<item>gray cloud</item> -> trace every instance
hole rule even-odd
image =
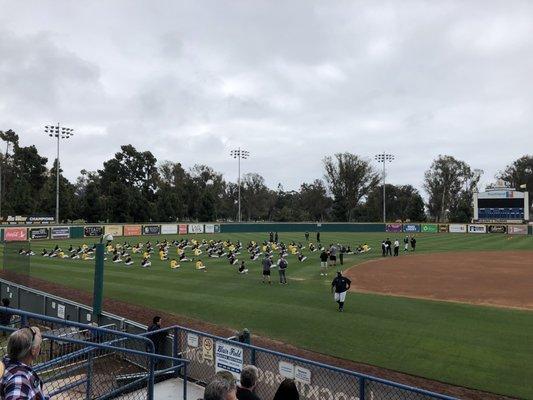
[[[52,161],[56,148],[42,133],[42,125],[59,121],[77,129],[75,138],[63,146],[62,166],[73,181],[81,169],[96,170],[125,143],[131,143],[141,150],[151,150],[159,160],[177,160],[187,167],[204,162],[235,180],[236,166],[228,151],[245,146],[253,156],[243,164],[243,170],[261,173],[272,188],[280,182],[289,190],[323,175],[322,157],[341,151],[351,151],[370,158],[385,149],[398,157],[390,169],[389,182],[421,186],[424,172],[438,154],[450,154],[486,171],[485,180],[490,181],[496,172],[532,148],[533,82],[529,75],[533,65],[533,3],[526,1],[450,1],[446,2],[406,1],[356,2],[262,1],[244,2],[208,1],[124,1],[80,3],[57,1],[12,2],[0,0],[0,129],[17,129],[24,144],[35,144]]]

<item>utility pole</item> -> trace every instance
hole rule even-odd
[[[56,126],[50,125],[45,126],[45,134],[47,134],[51,137],[55,137],[57,140],[57,151],[56,174],[56,214],[55,216],[56,224],[60,224],[59,215],[59,187],[60,165],[60,139],[68,139],[73,136],[73,129],[71,128],[61,127],[59,123]]]
[[[392,162],[395,158],[394,154],[390,154],[383,152],[383,153],[375,155],[375,161],[383,163],[383,170],[382,174],[383,186],[383,223],[386,223],[386,163],[388,162]]]
[[[250,154],[248,151],[244,150],[239,147],[238,149],[230,151],[230,155],[234,158],[238,158],[238,222],[242,222],[241,213],[241,165],[240,167],[241,162],[241,158],[244,159],[248,159]]]

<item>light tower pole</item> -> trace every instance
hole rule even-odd
[[[55,216],[56,224],[59,224],[59,186],[60,164],[60,139],[68,139],[73,136],[73,128],[62,127],[59,123],[56,125],[49,125],[45,126],[45,134],[51,137],[55,137],[57,140],[57,151],[56,174],[56,214]]]
[[[240,180],[241,174],[241,168],[240,166],[241,162],[241,158],[245,159],[249,158],[250,153],[248,151],[244,150],[239,147],[239,148],[230,152],[230,155],[234,158],[238,159],[238,222],[242,222],[241,215],[241,178]]]
[[[375,161],[383,163],[383,174],[382,178],[383,182],[383,223],[386,223],[386,163],[388,162],[392,162],[395,158],[394,154],[390,154],[383,152],[383,153],[375,155]]]

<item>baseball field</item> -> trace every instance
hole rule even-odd
[[[249,328],[253,333],[317,352],[457,385],[520,398],[533,398],[533,236],[443,234],[419,234],[416,253],[400,251],[399,257],[382,258],[380,244],[387,234],[366,233],[323,233],[322,244],[340,243],[352,246],[365,242],[373,249],[364,255],[345,255],[342,269],[353,281],[352,292],[348,294],[344,313],[339,313],[329,289],[336,270],[331,269],[327,277],[320,276],[318,253],[303,252],[309,258],[301,263],[292,255],[288,257],[288,285],[277,285],[277,270],[272,270],[273,285],[262,284],[260,260],[251,262],[245,249],[239,257],[246,260],[250,273],[241,275],[227,260],[199,256],[207,267],[204,271],[195,270],[193,261],[182,263],[179,269],[170,270],[168,261],[160,261],[155,253],[151,268],[140,268],[140,255],[134,255],[135,264],[130,267],[106,261],[104,297],[188,317],[235,329]],[[87,292],[92,292],[94,261],[73,260],[40,257],[42,248],[49,250],[58,243],[65,250],[69,245],[92,244],[91,239],[74,239],[62,241],[36,241],[31,244],[36,255],[31,258],[31,276]],[[196,239],[241,241],[244,245],[252,239],[260,243],[268,239],[267,234],[239,234],[195,235]],[[303,233],[281,233],[280,240],[286,243],[292,240],[305,242]],[[121,244],[126,240],[131,243],[162,240],[164,236],[115,239]],[[175,249],[171,247],[169,255],[175,255]],[[177,236],[166,236],[170,241]]]

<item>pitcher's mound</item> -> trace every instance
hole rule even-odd
[[[443,300],[514,308],[533,309],[533,251],[514,251],[494,252],[479,252],[438,253],[417,255],[413,254],[384,258],[367,262],[349,269],[346,274],[352,281],[352,290],[411,297]]]

